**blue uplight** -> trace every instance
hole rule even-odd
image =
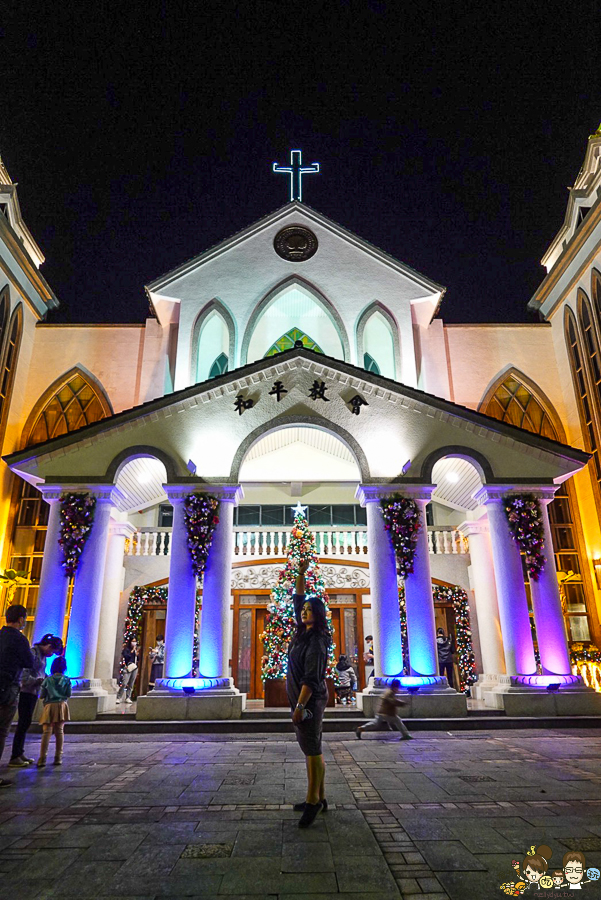
[[[185,677],[183,678],[165,678],[157,680],[157,688],[160,690],[166,690],[174,692],[183,691],[188,694],[214,688],[228,688],[231,680],[227,677],[212,678],[206,677]]]
[[[546,687],[552,684],[566,685],[575,684],[580,682],[580,677],[575,675],[519,675],[512,678],[517,683],[525,686]]]
[[[417,687],[436,684],[444,684],[442,676],[414,676],[398,675],[396,676],[386,676],[378,677],[374,679],[375,686],[379,686],[390,685],[395,680],[399,681],[402,687]]]

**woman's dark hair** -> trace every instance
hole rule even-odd
[[[345,671],[352,667],[349,661],[347,656],[344,654],[340,654],[338,661],[335,668],[339,671]]]
[[[51,674],[63,674],[66,672],[67,666],[66,660],[64,656],[57,656],[53,661],[51,665]]]
[[[325,606],[319,598],[315,597],[306,597],[303,604],[309,602],[312,608],[314,622],[310,631],[322,635],[325,639],[328,646],[331,642],[331,640]],[[305,624],[300,619],[297,623],[297,628],[294,637],[294,641],[300,640],[308,632]]]
[[[62,655],[64,650],[63,642],[61,638],[53,635],[51,642],[52,650],[54,654]]]
[[[537,848],[535,855],[525,857],[523,864],[523,869],[524,873],[528,866],[534,871],[541,874],[545,874],[548,868],[549,861],[552,855],[552,849],[546,845],[542,845]]]
[[[158,634],[156,638],[157,641],[164,641],[164,635],[162,634]]]

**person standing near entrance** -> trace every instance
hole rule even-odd
[[[446,636],[443,628],[437,628],[437,652],[438,656],[439,672],[441,676],[446,675],[449,686],[454,688],[453,663],[453,656],[455,649],[454,637],[452,635]]]
[[[0,759],[2,754],[11,723],[17,709],[21,673],[24,668],[33,668],[34,661],[28,640],[21,634],[27,619],[27,609],[21,605],[10,605],[6,611],[6,624],[0,631]],[[0,788],[12,785],[12,781],[0,778]]]
[[[300,563],[296,584],[294,601],[297,630],[289,646],[286,685],[297,741],[306,758],[308,786],[305,802],[296,804],[293,809],[302,812],[298,827],[305,828],[311,825],[319,812],[328,808],[325,796],[325,765],[322,753],[322,738],[323,718],[328,696],[325,678],[330,638],[325,607],[321,600],[315,597],[305,598],[305,574],[309,566],[307,560]]]
[[[8,765],[13,768],[21,768],[29,765],[35,761],[24,755],[26,734],[31,724],[41,686],[46,674],[46,661],[50,656],[62,654],[63,650],[63,643],[61,639],[48,632],[31,649],[34,662],[34,666],[23,670],[18,703],[18,721],[13,740],[12,755]]]
[[[149,682],[149,691],[154,690],[157,678],[162,678],[163,674],[165,655],[165,647],[164,636],[161,634],[156,637],[157,645],[150,650],[151,670]]]
[[[131,639],[124,644],[122,652],[122,665],[123,667],[121,685],[116,698],[116,703],[120,705],[125,695],[125,700],[126,704],[132,704],[131,695],[134,686],[138,671],[138,661],[139,651],[136,639]]]
[[[374,659],[373,636],[371,635],[365,636],[366,650],[363,655],[366,671],[366,683],[368,683],[370,678],[374,676]]]

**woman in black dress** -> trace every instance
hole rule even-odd
[[[289,648],[286,686],[297,740],[306,758],[308,786],[305,802],[294,805],[294,809],[303,813],[299,821],[299,827],[306,828],[312,823],[319,812],[328,808],[325,796],[325,765],[322,753],[322,733],[323,717],[327,701],[327,690],[325,677],[330,639],[325,607],[322,601],[315,597],[305,599],[305,574],[309,564],[303,561],[299,569],[294,600],[297,629]]]

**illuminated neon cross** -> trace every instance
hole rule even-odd
[[[276,161],[273,164],[273,171],[277,173],[282,173],[289,174],[290,178],[290,201],[302,201],[302,176],[306,174],[317,173],[320,171],[320,163],[313,163],[309,166],[302,166],[302,150],[292,150],[290,156],[290,166],[279,166]]]

